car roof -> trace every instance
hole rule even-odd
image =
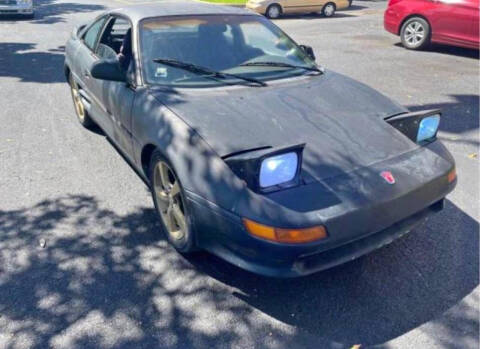
[[[167,1],[169,0],[153,3],[147,3],[136,5],[127,6],[109,11],[108,13],[122,15],[128,17],[135,23],[137,23],[145,18],[169,16],[205,15],[257,15],[253,12],[239,7],[217,5],[193,1]]]

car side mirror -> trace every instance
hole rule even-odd
[[[90,70],[92,77],[96,79],[111,81],[125,82],[127,81],[125,73],[120,66],[119,62],[115,59],[101,59],[93,64]]]
[[[316,59],[314,52],[312,47],[305,45],[300,45],[301,49],[306,53],[308,57],[315,61]]]

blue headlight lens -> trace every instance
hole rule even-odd
[[[440,116],[438,115],[434,115],[432,116],[428,116],[421,120],[418,130],[417,138],[417,142],[420,142],[433,138],[437,133],[440,121]]]
[[[261,165],[260,172],[260,186],[264,188],[288,182],[294,179],[297,171],[298,165],[298,154],[295,152],[291,152],[283,154],[270,157],[263,160]]]

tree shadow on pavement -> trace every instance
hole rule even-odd
[[[431,44],[431,45],[424,50],[424,51],[456,56],[475,59],[480,59],[480,51],[478,50],[459,47],[446,45],[436,44]],[[394,45],[400,48],[405,49],[401,42]]]
[[[59,2],[56,0],[34,0],[35,8],[35,16],[33,19],[29,19],[19,16],[6,16],[1,18],[0,21],[7,21],[11,22],[16,21],[29,21],[36,24],[53,24],[61,22],[68,22],[64,15],[87,12],[98,11],[105,9],[105,6],[92,4],[85,4],[77,2]]]
[[[70,14],[87,12],[100,11],[105,9],[105,6],[93,4],[87,4],[76,2],[57,2],[57,0],[37,0],[36,5],[36,17],[33,23],[40,24],[51,24],[61,22],[65,22],[68,20],[63,16]]]
[[[471,49],[459,47],[444,45],[436,44],[431,46],[430,51],[435,52],[442,54],[453,55],[463,57],[477,59],[477,61],[480,57],[480,51],[477,49]]]
[[[348,8],[341,10],[337,10],[340,11],[353,11],[360,10],[368,8],[367,6],[359,5],[354,3],[349,7]]]
[[[142,209],[123,217],[100,207],[94,198],[86,196],[71,196],[41,202],[33,207],[0,213],[0,249],[1,253],[0,302],[0,332],[10,334],[6,347],[20,347],[25,342],[34,348],[56,347],[61,348],[146,348],[175,346],[184,347],[207,347],[211,331],[218,332],[226,340],[233,337],[229,330],[211,329],[195,332],[194,321],[201,328],[201,317],[209,314],[196,313],[212,301],[219,312],[223,307],[226,313],[236,310],[225,303],[223,292],[211,291],[200,282],[194,269],[165,244],[152,209]],[[45,239],[45,249],[39,246],[40,239]]]
[[[26,43],[0,42],[0,77],[12,77],[17,78],[24,82],[52,83],[65,82],[65,77],[63,73],[64,54],[62,48],[52,50],[45,52],[34,51],[36,46],[34,43]]]
[[[440,126],[440,131],[444,131],[450,133],[462,135],[470,131],[474,131],[479,129],[479,115],[480,111],[479,104],[479,95],[449,95],[454,100],[451,102],[437,103],[415,106],[408,106],[408,109],[412,111],[417,111],[433,109],[440,109],[442,112],[442,118]],[[461,142],[469,142],[478,147],[480,144],[474,133],[473,136],[470,140],[463,137],[457,141]]]
[[[43,201],[31,207],[0,212],[0,315],[1,340],[7,348],[27,346],[33,348],[199,348],[255,346],[269,348],[325,347],[383,343],[432,320],[442,326],[444,335],[440,339],[433,333],[429,334],[437,343],[450,348],[463,347],[478,337],[478,317],[469,305],[462,301],[479,283],[478,223],[448,201],[444,212],[431,218],[429,223],[390,245],[358,260],[336,268],[304,278],[284,280],[267,278],[248,273],[205,253],[199,253],[185,258],[175,252],[165,241],[153,209],[139,208],[124,216],[106,209],[92,196],[72,195]],[[443,314],[454,306],[463,307],[461,312]]]

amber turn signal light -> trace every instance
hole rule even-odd
[[[451,183],[457,178],[456,170],[454,167],[448,174],[448,182]]]
[[[283,243],[290,243],[294,244],[299,243],[305,243],[314,241],[324,239],[328,236],[325,227],[321,226],[317,226],[303,229],[286,229],[270,227],[244,218],[243,222],[248,232],[257,237],[268,240]]]

